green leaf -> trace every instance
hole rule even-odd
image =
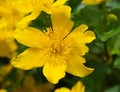
[[[68,0],[67,4],[73,9],[71,10],[73,10],[79,5],[82,0]]]
[[[120,85],[117,85],[113,87],[106,90],[105,92],[120,92]]]
[[[120,57],[119,57],[115,60],[114,65],[114,67],[120,69]]]
[[[92,6],[86,6],[86,7],[79,10],[79,13],[75,14],[73,14],[73,19],[75,22],[77,26],[81,24],[86,24],[90,26],[97,27],[95,26],[101,25],[102,21],[102,12],[99,8],[95,6],[91,7]]]
[[[120,5],[119,0],[110,0],[107,2],[107,6],[113,8],[120,8]]]
[[[120,33],[116,35],[112,37],[112,38],[108,40],[108,50],[111,55],[115,54],[120,55]],[[119,30],[120,32],[120,29]]]
[[[101,40],[104,41],[105,41],[114,36],[115,36],[115,35],[120,33],[120,27],[116,28],[118,29],[114,29],[104,33],[101,33]]]
[[[101,91],[104,86],[105,85],[103,85],[105,81],[104,82],[107,71],[108,68],[102,63],[98,62],[93,62],[89,65],[93,64],[95,70],[94,71],[94,72],[86,77],[82,78],[83,83],[84,83],[86,88],[86,92],[104,92],[102,91]],[[92,61],[91,59],[90,61]]]

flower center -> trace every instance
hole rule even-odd
[[[61,52],[62,48],[60,44],[57,42],[53,42],[52,47],[52,52],[53,54],[57,54]]]
[[[71,48],[71,41],[65,41],[64,39],[62,40],[57,36],[59,35],[55,35],[51,28],[47,28],[45,32],[44,30],[46,36],[48,37],[50,41],[50,46],[49,44],[50,48],[51,55],[55,55],[64,56],[68,54],[70,52]]]

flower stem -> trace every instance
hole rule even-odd
[[[107,32],[106,28],[107,24],[107,9],[106,2],[105,0],[102,4],[103,18],[103,32]],[[104,44],[104,56],[105,54],[104,58],[104,62],[107,63],[108,63],[109,59],[108,47],[107,49],[108,45],[107,47],[107,41],[105,41]]]

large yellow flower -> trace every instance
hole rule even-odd
[[[90,5],[96,5],[101,3],[105,0],[83,0],[82,3]]]
[[[39,15],[41,12],[42,11],[47,12],[45,13],[51,14],[51,10],[55,8],[56,7],[58,7],[62,5],[67,1],[65,0],[16,0],[13,4],[15,8],[22,12],[29,14],[23,18],[18,24],[19,27],[26,27],[30,21],[36,19]]]
[[[83,82],[78,81],[72,88],[71,90],[65,87],[61,87],[61,88],[55,90],[54,92],[85,92],[85,88],[83,84],[81,83]]]
[[[27,70],[32,68],[44,66],[43,69],[43,73],[49,81],[53,83],[57,83],[59,80],[65,76],[65,72],[67,72],[76,76],[84,77],[93,71],[93,69],[87,67],[82,64],[85,63],[85,59],[81,56],[85,55],[86,52],[88,52],[88,48],[85,44],[90,42],[95,39],[95,34],[91,31],[85,31],[89,28],[87,26],[83,24],[76,28],[71,32],[71,30],[74,24],[71,20],[70,18],[70,14],[71,8],[66,6],[64,6],[59,8],[53,9],[53,10],[51,14],[52,26],[53,24],[52,28],[48,28],[45,30],[43,32],[37,29],[32,27],[28,27],[22,30],[21,29],[16,30],[15,35],[16,40],[21,43],[31,48],[26,49],[23,53],[22,53],[15,58],[12,59],[12,65],[19,68]]]
[[[15,52],[17,48],[17,46],[15,42],[13,37],[13,33],[16,27],[16,23],[22,18],[23,14],[22,14],[16,10],[14,8],[12,4],[10,4],[14,1],[12,0],[0,0],[0,57],[7,57],[12,58],[10,57],[14,56]]]

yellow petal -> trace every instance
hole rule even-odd
[[[47,62],[43,68],[43,73],[47,79],[49,82],[50,80],[50,82],[55,84],[58,83],[59,80],[65,76],[66,64],[66,62],[64,61],[65,60],[59,57],[53,57],[55,56],[51,57],[50,57],[48,62]]]
[[[55,0],[57,1],[53,0],[43,0],[42,5],[44,7],[40,7],[44,9],[41,9],[48,14],[51,14],[51,12],[54,8],[62,6],[67,0]],[[55,2],[54,3],[54,1],[55,1]]]
[[[24,29],[17,29],[14,34],[15,39],[20,43],[21,43],[29,47],[39,47],[40,48],[44,46],[47,42],[47,38],[42,31],[39,30],[35,28],[29,27],[28,27]]]
[[[67,0],[57,0],[56,2],[52,4],[52,7],[56,7],[59,6],[64,5]]]
[[[82,55],[83,53],[83,55],[87,52],[88,52],[89,49],[88,48],[85,44],[92,42],[95,38],[95,36],[94,32],[90,31],[85,31],[88,29],[87,25],[81,24],[83,25],[81,25],[73,30],[66,38],[66,40],[69,39],[67,40],[71,39],[73,43],[72,42],[73,47],[77,46],[81,52]]]
[[[88,29],[87,25],[85,25],[83,24],[73,30],[71,33],[69,34],[68,39],[69,37],[72,38],[73,40],[76,41],[76,42],[81,44],[81,43],[89,43],[92,42],[95,39],[95,35],[94,32],[91,31],[86,31]],[[85,31],[86,31],[86,32]]]
[[[105,0],[83,0],[82,3],[90,5],[96,5],[101,3]]]
[[[92,72],[93,72],[93,69],[91,68],[86,67],[85,65],[83,65],[83,62],[82,62],[84,59],[83,58],[79,57],[80,59],[78,59],[78,56],[77,59],[74,57],[72,56],[67,59],[67,70],[66,70],[69,73],[76,76],[79,76],[79,77],[84,77]],[[80,59],[81,59],[81,60]],[[79,61],[78,61],[79,60]]]
[[[45,50],[41,50],[37,48],[29,48],[26,50],[15,58],[14,57],[11,61],[11,64],[15,67],[26,70],[34,68],[43,66],[46,61],[47,56],[46,55],[46,51]]]
[[[54,91],[55,92],[71,92],[70,89],[63,87],[61,88],[59,88]]]
[[[71,92],[85,92],[85,87],[82,83],[82,82],[79,81],[72,87]]]
[[[24,28],[28,26],[31,21],[36,19],[40,14],[42,12],[38,11],[35,11],[30,14],[31,15],[26,16],[19,21],[17,25],[17,27],[22,28]]]
[[[24,13],[29,12],[33,11],[34,7],[34,5],[32,5],[32,0],[17,0],[13,2],[13,6],[18,10],[22,12],[26,12]]]
[[[77,48],[73,48],[75,49],[70,50],[69,55],[67,55],[67,58],[70,59],[76,60],[78,62],[85,63],[86,61],[84,57],[80,56],[81,55],[81,51]],[[68,60],[67,60],[68,62],[70,61]]]
[[[74,23],[71,21],[70,16],[71,8],[67,6],[61,6],[63,7],[53,9],[51,16],[53,28],[54,33],[57,39],[64,39],[68,34],[71,30],[73,26]]]

